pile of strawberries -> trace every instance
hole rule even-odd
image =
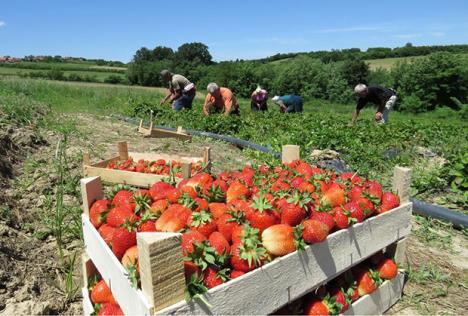
[[[399,206],[398,196],[391,192],[383,192],[381,185],[374,181],[366,180],[353,173],[343,173],[339,175],[332,171],[318,168],[300,160],[289,164],[272,167],[264,165],[255,167],[246,166],[240,171],[223,172],[216,177],[207,173],[199,173],[175,186],[165,182],[157,182],[148,190],[141,189],[133,191],[126,189],[119,190],[110,200],[97,200],[90,209],[90,220],[114,253],[130,271],[134,284],[138,285],[138,251],[136,245],[136,232],[181,232],[188,293],[193,295],[238,277],[267,263],[277,257],[302,249],[308,244],[321,242],[332,232],[343,229],[377,214],[385,212]]]
[[[174,174],[175,177],[182,177],[181,170],[181,162],[173,161],[168,161],[161,159],[154,161],[150,161],[141,159],[135,162],[131,156],[128,160],[122,161],[110,162],[107,166],[107,168],[112,169],[128,171],[135,172],[148,173],[160,175],[167,175]],[[192,174],[198,172],[204,168],[201,162],[196,163],[192,163]]]
[[[95,275],[88,280],[89,284],[88,290],[90,291],[90,297],[93,304],[95,313],[99,316],[124,315],[120,307],[114,298],[112,294],[110,289],[104,280]]]
[[[369,259],[341,275],[330,282],[326,285],[320,287],[315,291],[280,309],[274,314],[281,315],[337,315],[346,311],[352,303],[361,297],[373,292],[386,280],[390,280],[396,277],[398,272],[397,266],[393,260],[384,256],[382,253],[378,253]]]

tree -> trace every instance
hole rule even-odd
[[[198,65],[202,64],[204,65],[208,65],[212,64],[212,57],[208,50],[208,46],[202,43],[198,42],[191,43],[187,43],[180,46],[177,51],[175,55],[175,60],[177,64],[181,64],[187,62],[194,65]]]
[[[174,55],[174,51],[171,48],[162,46],[158,46],[153,49],[152,54],[153,55],[152,57],[154,61],[170,60],[173,59]]]
[[[137,62],[148,61],[152,61],[153,59],[153,54],[151,50],[145,47],[143,47],[136,51],[136,52],[133,58],[133,61],[139,63]]]
[[[359,58],[354,57],[348,59],[344,61],[341,67],[341,71],[342,75],[347,82],[350,87],[354,87],[357,83],[367,83],[369,74],[369,68],[368,64]]]

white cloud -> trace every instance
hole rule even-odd
[[[423,36],[420,34],[396,34],[398,35],[394,35],[394,37],[402,39],[408,39],[417,38]]]
[[[447,34],[444,32],[436,31],[438,32],[432,32],[429,34],[435,37],[443,37]]]
[[[382,30],[382,27],[378,26],[356,26],[354,27],[337,28],[325,29],[318,30],[315,32],[320,33],[335,33],[352,32],[371,31],[377,31]]]
[[[5,22],[0,20],[0,27],[2,27],[6,25],[6,23]]]

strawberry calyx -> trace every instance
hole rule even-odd
[[[263,192],[262,191],[259,195],[254,197],[251,205],[253,209],[254,209],[261,213],[266,210],[271,210],[273,207],[269,201],[270,200],[266,199]]]
[[[204,210],[199,211],[201,212],[193,212],[192,214],[192,218],[191,225],[195,227],[199,227],[200,226],[209,223],[211,220],[212,222],[212,214]]]
[[[305,250],[306,243],[305,242],[302,236],[303,230],[304,228],[302,224],[300,224],[294,227],[294,243],[297,250]]]

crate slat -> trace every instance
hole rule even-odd
[[[305,251],[295,252],[279,258],[264,266],[227,283],[221,285],[209,291],[204,297],[211,307],[207,306],[198,299],[189,303],[182,301],[158,312],[157,314],[269,314],[297,298],[301,297],[315,287],[326,282],[380,250],[408,235],[411,230],[411,217],[412,203],[407,203],[393,210],[366,220],[347,229],[338,231],[328,236],[326,241],[306,247]]]
[[[82,304],[83,310],[83,314],[84,316],[88,316],[94,314],[95,311],[92,303],[90,299],[88,288],[84,287],[81,289],[83,300]]]

